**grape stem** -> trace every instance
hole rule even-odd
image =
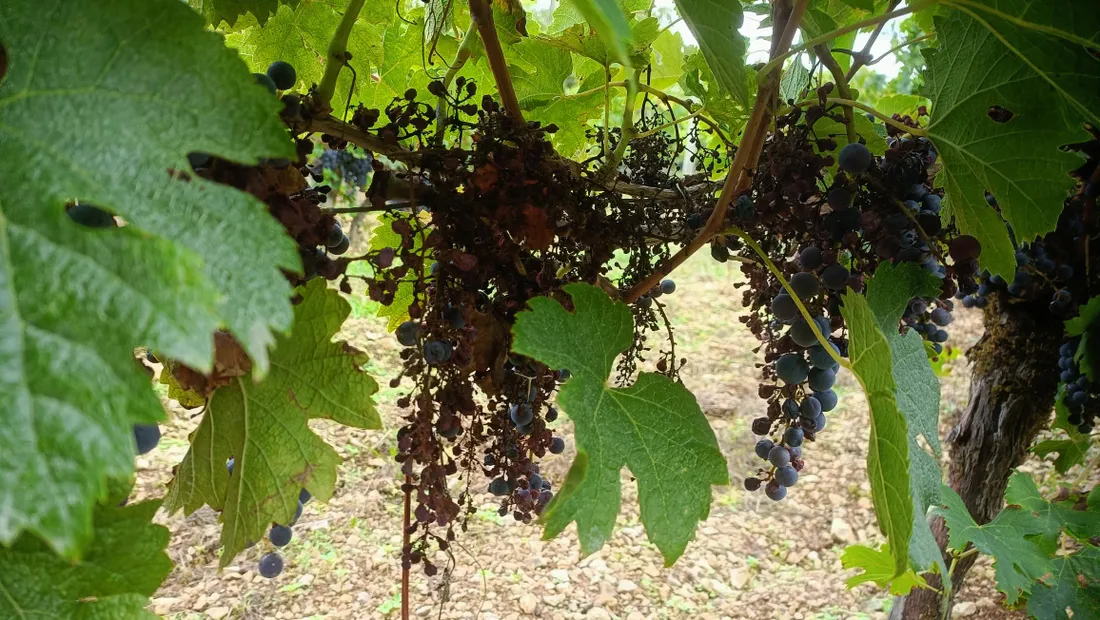
[[[883,113],[866,104],[854,100],[842,98],[827,98],[826,103],[853,107],[873,115],[880,120],[887,124],[911,134],[915,136],[927,136],[927,130],[911,126],[887,116]],[[820,104],[818,97],[797,102],[792,106],[786,108],[778,112],[779,116],[787,113],[797,107],[804,107]]]
[[[816,322],[802,301],[781,272],[757,243],[745,232],[736,227],[730,227],[724,232],[739,237],[758,255],[767,268],[778,280],[784,289],[794,301],[797,307],[818,341],[835,362],[845,369],[852,370],[850,362],[839,354],[833,347],[819,328]]]
[[[845,101],[854,101],[845,74],[833,56],[827,43],[815,46],[814,51],[823,65],[828,69],[833,76],[838,93]],[[850,144],[859,141],[854,122],[852,105],[841,105],[844,112],[847,138]]]
[[[469,0],[469,5],[472,21],[476,25],[495,80],[499,96],[505,109],[515,122],[521,125],[525,122],[522,113],[495,27],[491,8],[487,0]]]
[[[473,43],[476,39],[477,33],[475,24],[471,23],[462,39],[460,46],[453,61],[449,65],[448,70],[442,80],[443,88],[442,93],[439,97],[437,108],[437,133],[442,135],[446,121],[447,107],[446,91],[454,79],[470,57],[473,49]]]
[[[347,43],[352,29],[364,4],[364,0],[350,0],[342,18],[332,38],[327,51],[325,71],[317,90],[317,100],[326,113],[332,110],[331,101],[334,95],[337,81],[341,70],[347,63]]]
[[[770,124],[774,95],[778,87],[780,70],[773,73],[763,73],[764,78],[760,82],[754,106],[720,195],[711,215],[702,231],[684,247],[666,261],[662,263],[648,276],[623,293],[622,300],[630,304],[654,287],[667,275],[682,264],[693,254],[709,242],[723,228],[728,208],[734,198],[748,190],[751,185],[751,170],[755,170]],[[772,56],[781,55],[789,47],[808,4],[808,0],[797,0],[786,19],[780,15],[780,3],[775,4],[773,24],[773,40]]]
[[[910,5],[901,9],[890,11],[882,15],[872,17],[853,23],[811,39],[797,46],[793,47],[774,57],[758,72],[758,81],[760,82],[776,68],[782,64],[785,59],[795,54],[812,48],[818,45],[829,42],[838,37],[848,33],[879,24],[904,15],[925,9],[943,0],[924,0]]]

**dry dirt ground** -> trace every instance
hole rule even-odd
[[[839,558],[846,543],[879,543],[865,467],[868,428],[866,402],[851,375],[840,379],[841,404],[817,443],[806,447],[807,468],[785,501],[777,503],[742,489],[741,480],[758,466],[749,424],[763,410],[757,392],[756,342],[738,319],[737,267],[700,258],[677,274],[678,291],[667,299],[677,331],[677,351],[689,359],[682,377],[707,413],[728,462],[732,486],[714,489],[710,518],[699,526],[697,537],[677,563],[667,569],[639,523],[636,488],[624,470],[624,506],[613,540],[597,554],[582,558],[573,529],[545,542],[538,527],[499,517],[488,494],[454,549],[455,566],[431,579],[415,571],[411,581],[415,617],[517,620],[521,618],[585,619],[718,618],[826,620],[885,618],[892,598],[871,585],[848,590]],[[255,569],[268,541],[242,553],[227,570],[217,571],[217,515],[209,510],[160,517],[174,533],[169,553],[177,566],[150,604],[154,613],[171,619],[274,618],[398,618],[401,499],[397,469],[392,460],[398,390],[385,387],[396,365],[398,347],[381,323],[360,311],[342,335],[370,353],[382,389],[378,398],[388,428],[381,432],[356,431],[319,424],[315,427],[344,457],[337,493],[329,503],[310,502],[284,554],[288,568],[274,581],[261,578]],[[159,448],[139,460],[139,498],[160,496],[197,420],[175,407]],[[989,561],[982,560],[961,595],[956,617],[1023,618],[1021,613],[1002,609]],[[943,381],[942,412],[945,426],[965,403],[968,371],[963,357]],[[951,331],[954,346],[969,347],[980,335],[979,316],[960,313]],[[543,470],[554,483],[562,480],[573,455],[568,421],[557,423],[570,446],[564,455],[547,458]]]

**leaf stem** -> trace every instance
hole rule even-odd
[[[487,0],[469,0],[469,4],[472,20],[476,25],[491,68],[501,101],[505,109],[514,120],[521,125],[525,122],[511,78],[499,39],[496,32],[491,8]]]
[[[347,43],[352,29],[364,4],[364,0],[350,0],[350,1],[328,47],[325,70],[317,90],[317,101],[326,112],[332,110],[331,101],[334,95],[337,81],[340,72],[347,62]],[[352,89],[356,85],[352,84]]]
[[[882,15],[871,17],[845,26],[811,39],[797,46],[793,47],[772,59],[758,72],[758,81],[782,64],[785,59],[792,55],[812,48],[817,45],[829,42],[842,35],[884,22],[894,18],[921,10],[944,0],[922,0],[914,3],[904,8],[888,12]]]
[[[733,199],[751,187],[750,171],[756,169],[770,123],[772,99],[779,84],[779,70],[773,73],[763,73],[764,79],[760,81],[754,106],[720,195],[712,213],[705,226],[688,244],[623,294],[622,299],[629,304],[659,283],[661,279],[685,262],[689,257],[709,242],[724,227],[726,212]],[[791,44],[808,4],[808,0],[797,0],[787,19],[783,20],[773,8],[773,56],[782,55]]]
[[[736,236],[743,240],[760,258],[769,271],[776,277],[784,289],[794,301],[801,314],[820,344],[841,367],[852,370],[851,363],[840,355],[833,347],[826,336],[821,332],[816,322],[802,301],[781,272],[757,243],[748,234],[736,227],[730,227],[725,232]]]

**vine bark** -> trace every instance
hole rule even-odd
[[[979,524],[991,521],[1004,505],[1004,493],[1011,471],[1023,462],[1035,436],[1050,421],[1059,376],[1050,369],[1056,368],[1063,331],[1063,322],[1052,317],[1042,303],[1006,303],[1000,294],[991,296],[984,318],[985,335],[967,354],[973,366],[968,405],[946,437],[950,459],[945,480],[958,493],[974,518]],[[916,588],[909,596],[897,598],[891,612],[890,620],[931,620],[944,617],[941,593]],[[957,594],[977,556],[972,554],[957,561],[952,580],[951,597]],[[941,550],[947,546],[947,532],[943,520],[937,517],[931,526]],[[933,576],[928,583],[939,589],[939,577]],[[948,617],[952,601],[947,601]]]

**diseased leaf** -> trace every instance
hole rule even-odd
[[[846,587],[851,588],[870,581],[883,588],[888,588],[891,595],[902,596],[907,594],[915,587],[928,587],[924,578],[911,569],[895,577],[895,562],[887,544],[880,551],[861,545],[852,545],[845,548],[840,558],[843,569],[862,569],[863,572],[846,579]]]
[[[1090,139],[1082,123],[1100,124],[1100,58],[1090,53],[1100,49],[1100,13],[1085,3],[1057,3],[1022,0],[973,0],[954,4],[955,10],[934,20],[940,48],[923,50],[928,62],[927,92],[933,104],[928,134],[939,152],[942,168],[935,181],[946,189],[945,214],[953,216],[961,233],[975,236],[982,244],[981,267],[1010,279],[1015,269],[1014,248],[1002,218],[1012,227],[1016,242],[1024,242],[1054,230],[1064,201],[1075,183],[1067,174],[1081,163],[1077,155],[1059,150],[1062,145]],[[999,214],[986,202],[985,191],[997,198]]]
[[[332,496],[340,456],[307,426],[310,419],[327,419],[356,428],[380,428],[381,423],[372,398],[378,384],[361,370],[367,358],[344,343],[331,341],[351,310],[347,302],[321,278],[315,278],[302,291],[302,299],[296,307],[292,334],[277,341],[270,374],[257,384],[244,377],[214,391],[198,429],[191,436],[191,448],[180,465],[164,502],[169,513],[182,509],[189,515],[204,504],[222,512],[221,565],[225,567],[240,550],[261,538],[271,523],[290,523],[296,510],[298,492],[303,488],[322,500]],[[226,469],[228,458],[235,459],[232,475]]]
[[[199,369],[211,366],[211,334],[219,323],[228,324],[263,370],[273,332],[287,329],[291,320],[290,288],[279,268],[299,269],[296,246],[258,200],[232,188],[174,175],[172,170],[188,170],[187,152],[211,152],[236,161],[253,162],[264,156],[290,156],[294,149],[277,117],[278,102],[257,84],[217,35],[204,31],[201,18],[177,0],[115,0],[95,2],[9,0],[0,4],[0,34],[9,68],[0,85],[0,178],[13,181],[0,184],[1,278],[5,285],[0,342],[4,352],[0,396],[5,404],[0,421],[0,543],[9,543],[29,529],[72,558],[90,537],[92,503],[105,496],[107,477],[126,478],[133,470],[132,424],[157,420],[163,412],[143,373],[131,362],[134,347],[145,346]],[[110,210],[127,220],[124,228],[93,230],[76,225],[63,211],[73,199]]]
[[[1073,611],[1073,620],[1095,620],[1100,618],[1100,549],[1091,545],[1086,545],[1079,550],[1069,555],[1054,558],[1052,574],[1044,579],[1033,588],[1027,604],[1028,613],[1034,618],[1058,620],[1069,620],[1068,608]]]
[[[1021,596],[1030,591],[1034,582],[1053,569],[1051,560],[1036,543],[1028,538],[1047,532],[1048,524],[1036,518],[1030,510],[1013,507],[1004,508],[992,521],[985,525],[978,525],[971,516],[962,500],[954,490],[945,485],[941,491],[942,508],[935,509],[945,520],[949,530],[949,548],[961,553],[969,543],[994,558],[994,566],[998,587],[1005,595],[1007,604],[1015,604]]]
[[[740,2],[731,2],[723,0],[676,0],[677,9],[697,41],[708,66],[717,79],[716,83],[741,106],[748,106],[749,94],[745,63],[747,48],[746,39],[738,32],[743,23],[743,14]]]
[[[585,284],[569,284],[564,289],[572,298],[573,313],[548,297],[536,297],[529,302],[530,309],[516,315],[513,350],[556,368],[567,368],[573,375],[561,388],[557,402],[575,425],[578,455],[564,485],[542,514],[546,538],[556,536],[575,520],[583,553],[597,552],[610,537],[621,503],[619,470],[626,465],[637,479],[642,521],[649,538],[661,552],[667,564],[676,561],[694,535],[696,523],[709,515],[712,484],[728,484],[728,473],[714,434],[690,391],[658,374],[642,372],[630,388],[608,388],[607,383],[615,358],[631,344],[633,329],[632,315],[626,305],[611,300],[601,289]]]
[[[94,534],[80,562],[72,563],[56,555],[37,539],[25,535],[9,548],[0,548],[0,618],[78,618],[90,620],[143,619],[153,620],[157,617],[143,608],[173,567],[166,551],[170,536],[167,528],[150,523],[160,502],[150,501],[124,507],[100,506],[95,509]]]

